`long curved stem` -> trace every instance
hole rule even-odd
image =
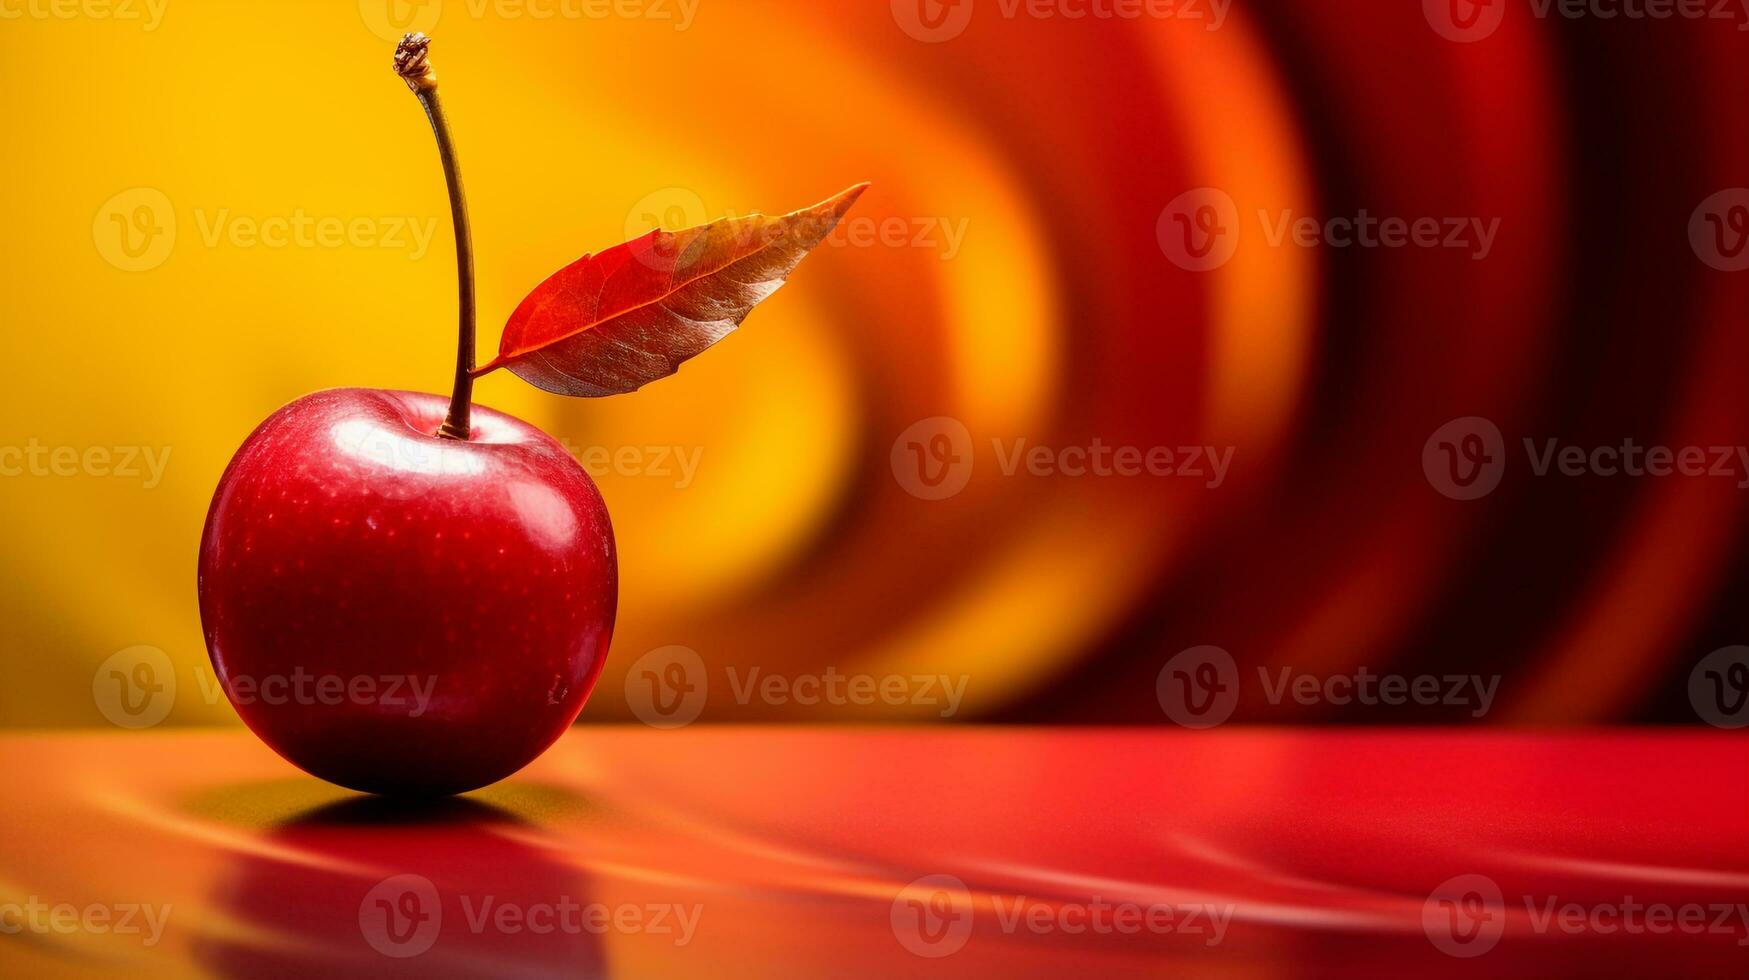
[[[405,80],[424,108],[435,135],[446,180],[456,241],[459,316],[457,355],[452,399],[445,419],[437,433],[444,437],[465,440],[471,435],[471,404],[475,355],[476,319],[475,279],[470,225],[463,186],[452,136],[437,90],[437,78],[427,59],[430,39],[422,34],[408,34],[401,40],[395,55],[395,70]]]

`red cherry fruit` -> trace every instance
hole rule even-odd
[[[609,516],[593,481],[557,442],[528,423],[476,406],[469,440],[438,436],[449,401],[433,394],[342,388],[309,395],[275,412],[245,441],[219,483],[207,521],[199,559],[200,607],[208,648],[220,681],[245,723],[281,756],[316,776],[353,789],[390,794],[446,794],[478,788],[516,772],[554,742],[576,718],[605,663],[617,603],[617,567]]]

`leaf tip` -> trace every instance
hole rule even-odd
[[[848,210],[873,183],[865,180],[858,183],[841,192],[832,199],[835,205],[835,209],[840,215]]]

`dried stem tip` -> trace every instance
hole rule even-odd
[[[422,33],[407,33],[400,41],[394,54],[394,69],[414,93],[435,88],[437,83],[437,75],[428,60],[431,38]]]

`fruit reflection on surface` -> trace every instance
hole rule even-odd
[[[603,976],[604,968],[599,934],[589,930],[584,914],[591,904],[588,876],[515,836],[527,824],[497,806],[464,799],[401,800],[368,796],[327,804],[265,833],[262,852],[240,858],[212,895],[216,910],[253,936],[254,941],[203,940],[194,953],[199,963],[222,975],[235,977],[349,975],[397,977]]]

